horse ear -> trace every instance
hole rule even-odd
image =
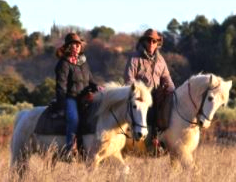
[[[133,82],[131,86],[131,91],[133,92],[135,89],[135,84]]]
[[[212,74],[210,74],[209,83],[210,83],[210,87],[216,87],[217,83],[219,85],[220,84],[218,78]]]
[[[226,84],[229,89],[229,91],[232,87],[232,80],[228,80],[230,81],[226,81]]]
[[[148,90],[151,92],[153,88],[152,87],[148,87]]]
[[[213,80],[213,75],[211,73],[209,82],[212,86]]]

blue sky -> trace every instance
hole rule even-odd
[[[28,34],[29,34],[35,31],[39,31],[48,34],[54,21],[58,25],[66,26],[67,25],[71,25],[78,26],[85,29],[90,30],[96,26],[104,25],[112,28],[117,32],[124,32],[128,33],[133,32],[142,31],[148,28],[153,28],[162,31],[166,30],[166,27],[172,18],[176,18],[181,23],[184,21],[193,21],[197,15],[205,15],[208,20],[216,19],[220,24],[228,16],[236,13],[236,5],[235,0],[157,0],[6,0],[10,6],[17,5],[21,14],[21,21]]]

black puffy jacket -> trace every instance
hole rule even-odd
[[[93,79],[92,75],[90,71],[89,66],[86,62],[81,65],[76,65],[69,62],[67,60],[62,58],[58,62],[55,69],[56,77],[56,93],[57,101],[59,105],[64,106],[66,97],[77,97],[80,93],[85,87],[89,86],[89,84],[94,82]]]

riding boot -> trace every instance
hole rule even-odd
[[[67,143],[66,148],[65,146],[65,150],[63,150],[62,155],[65,157],[63,157],[66,162],[71,162],[75,161],[77,156],[78,156],[77,143],[77,138],[74,134],[72,137],[72,141]]]

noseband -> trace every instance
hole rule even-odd
[[[203,110],[203,107],[207,96],[209,91],[213,90],[219,87],[221,85],[219,84],[216,86],[212,88],[209,86],[208,85],[208,88],[204,91],[202,95],[203,95],[201,103],[200,108],[198,109],[196,104],[193,99],[191,93],[191,89],[190,82],[188,79],[188,92],[191,102],[196,110],[198,110],[197,114],[196,115],[200,114],[204,116],[204,118],[205,118],[209,121],[211,121],[206,115]],[[188,119],[187,119],[180,113],[178,109],[177,104],[176,105],[175,103],[176,110],[179,116],[185,121],[191,124],[199,125],[200,127],[200,123],[198,122],[193,122]],[[178,103],[178,100],[176,92],[174,90],[174,94],[176,102],[177,103]],[[210,85],[212,81],[212,76],[211,74],[209,84]]]
[[[131,95],[128,100],[127,107],[126,115],[129,115],[131,119],[131,124],[133,129],[136,126],[143,128],[147,128],[147,126],[140,125],[140,124],[135,121],[134,116],[133,110],[132,107],[132,100]],[[110,109],[110,111],[116,122],[120,129],[121,129],[122,133],[123,134],[128,138],[133,138],[129,136],[128,136],[122,128],[120,124],[118,119],[112,109]]]

